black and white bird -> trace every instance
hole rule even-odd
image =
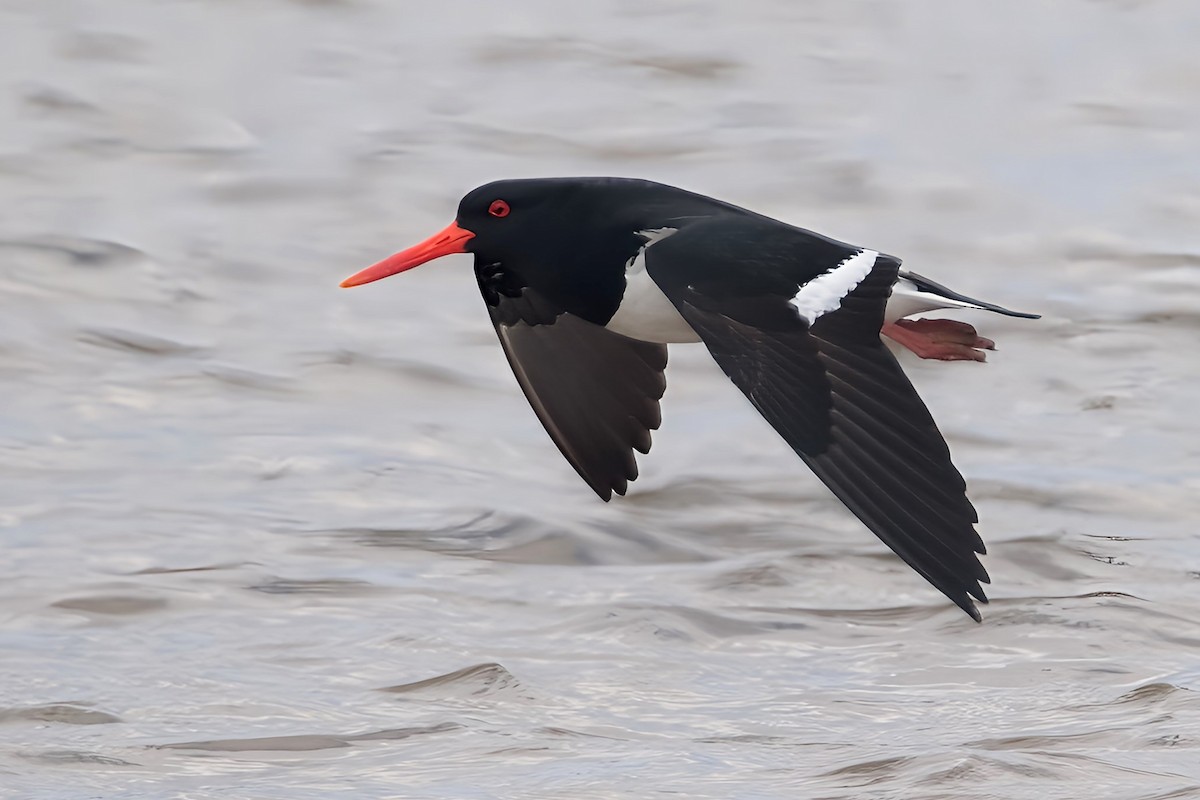
[[[502,180],[479,187],[462,198],[455,221],[433,237],[357,273],[342,283],[346,287],[369,283],[452,253],[473,253],[478,284],[507,358],[530,404],[563,455],[602,500],[624,492],[638,474],[633,451],[647,453],[660,418],[668,343],[702,342],[724,372],[827,487],[875,534],[923,577],[978,621],[988,575],[976,556],[986,549],[974,526],[978,518],[935,422],[881,337],[881,333],[926,358],[981,361],[994,344],[963,322],[904,317],[940,308],[982,309],[1017,317],[1036,318],[962,295],[901,268],[899,258],[816,234],[706,196],[644,180],[609,178]]]

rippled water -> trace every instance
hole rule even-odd
[[[376,0],[202,2],[5,0],[0,9],[0,536],[0,796],[18,798],[612,798],[1200,798],[1200,442],[1196,342],[1200,327],[1200,7],[1188,0],[817,2],[392,3]],[[988,365],[904,362],[942,425],[980,510],[995,598],[977,626],[896,559],[828,495],[696,347],[674,347],[664,426],[628,499],[602,505],[555,452],[509,374],[463,256],[351,293],[335,288],[341,277],[444,226],[463,191],[494,177],[620,173],[673,182],[905,258],[909,267],[991,301],[1046,314],[1038,323],[982,315],[969,319],[1000,344]]]

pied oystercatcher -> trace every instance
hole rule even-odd
[[[964,296],[901,267],[898,258],[807,231],[706,196],[644,180],[608,178],[500,180],[475,189],[461,200],[455,222],[429,239],[366,268],[341,283],[346,287],[369,283],[452,253],[474,253],[476,278],[507,358],[530,404],[562,453],[592,489],[606,502],[638,475],[633,450],[647,454],[660,417],[668,343],[703,342],[717,363],[809,467],[860,520],[912,567],[977,621],[981,618],[971,598],[988,602],[980,584],[991,582],[976,555],[986,553],[962,479],[929,412],[881,338],[881,332],[924,358],[982,361],[994,344],[963,322],[903,317],[939,308],[983,309],[1015,317],[1038,318]]]

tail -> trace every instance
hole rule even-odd
[[[954,291],[921,275],[902,269],[899,274],[900,279],[910,281],[918,293],[934,296],[927,298],[931,307],[970,307],[990,311],[1012,317],[1028,319],[1040,319],[1042,315],[1010,310],[1001,306],[972,298]],[[945,303],[938,302],[936,298],[953,302]]]

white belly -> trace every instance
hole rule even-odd
[[[618,311],[606,325],[608,329],[629,337],[651,342],[671,343],[697,342],[701,339],[643,269],[635,274],[626,273],[626,289]]]
[[[645,249],[676,231],[668,228],[655,231],[641,232],[648,240],[626,267],[626,287],[618,310],[606,325],[607,329],[635,339],[659,343],[686,343],[699,342],[700,338],[646,272],[645,259]]]

